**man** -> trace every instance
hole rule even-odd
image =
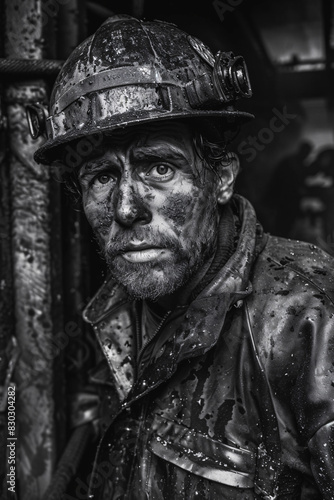
[[[86,309],[84,318],[93,325],[108,364],[103,420],[107,427],[97,451],[90,499],[261,499],[334,498],[333,448],[334,390],[334,324],[332,259],[314,246],[264,235],[249,202],[232,192],[239,161],[226,151],[226,137],[250,115],[234,108],[236,98],[250,95],[248,76],[242,58],[221,52],[214,56],[204,44],[170,24],[159,22],[143,22],[127,16],[116,16],[107,20],[98,31],[75,50],[61,70],[53,91],[47,123],[48,141],[36,152],[36,160],[48,164],[56,160],[72,167],[71,178],[82,194],[83,207],[112,274]]]

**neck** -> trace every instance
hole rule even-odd
[[[195,288],[202,280],[209,269],[215,256],[213,256],[203,264],[200,268],[190,279],[186,284],[178,289],[173,293],[161,297],[155,302],[147,301],[150,308],[157,312],[161,317],[168,311],[172,311],[178,306],[182,306],[188,304],[190,301],[190,297],[192,292]]]

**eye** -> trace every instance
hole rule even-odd
[[[101,184],[105,184],[109,182],[110,178],[111,178],[110,175],[106,174],[102,174],[96,177],[98,178],[96,178]]]
[[[157,173],[160,175],[165,175],[168,171],[169,167],[165,165],[158,165],[156,168]]]
[[[157,164],[152,167],[146,174],[147,177],[149,177],[154,180],[160,181],[164,181],[172,179],[174,175],[175,171],[171,166],[164,164]]]
[[[99,187],[99,186],[108,184],[109,183],[114,181],[114,179],[111,174],[106,173],[102,173],[97,175],[96,175],[93,180],[92,183],[95,187]]]

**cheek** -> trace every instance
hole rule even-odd
[[[187,238],[203,229],[208,230],[215,226],[218,219],[218,208],[215,191],[212,190],[194,189],[191,194],[173,194],[168,197],[159,212],[164,218],[172,222],[173,228],[178,235]]]
[[[111,205],[107,200],[103,201],[98,201],[90,199],[83,199],[83,208],[87,219],[93,230],[97,233],[102,237],[107,234],[114,217],[112,212]]]
[[[193,198],[189,195],[185,195],[181,196],[176,194],[168,196],[168,197],[162,207],[159,211],[162,216],[172,222],[175,229],[183,227],[186,223],[189,217],[188,212],[189,212],[189,208],[193,206],[194,202]]]

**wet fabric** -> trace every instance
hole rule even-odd
[[[255,499],[334,499],[334,458],[333,439],[334,417],[334,304],[333,258],[312,245],[263,235],[251,205],[241,197],[235,196],[232,205],[241,222],[236,250],[189,306],[179,306],[169,315],[136,359],[136,306],[112,280],[107,281],[86,310],[85,319],[93,324],[109,367],[110,405],[104,404],[106,430],[99,446],[91,483],[92,498],[99,499]]]

